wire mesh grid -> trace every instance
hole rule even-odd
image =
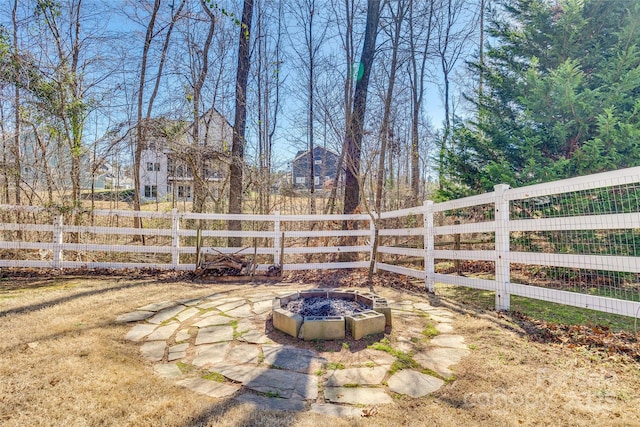
[[[637,272],[640,261],[640,228],[623,228],[619,214],[640,215],[640,182],[561,193],[562,187],[558,194],[511,201],[510,218],[514,220],[557,219],[551,230],[540,230],[512,232],[510,236],[510,251],[532,254],[530,260],[539,260],[540,264],[511,263],[511,282],[632,301],[640,301],[640,276]]]

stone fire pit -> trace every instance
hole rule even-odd
[[[362,292],[351,290],[315,289],[296,292],[274,298],[272,314],[274,327],[284,333],[307,341],[312,340],[325,340],[344,339],[347,331],[357,340],[367,335],[384,332],[386,326],[392,326],[391,311],[385,298],[369,292]]]

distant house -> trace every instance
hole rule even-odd
[[[202,177],[210,185],[212,193],[218,195],[220,185],[227,173],[228,165],[228,154],[232,136],[232,127],[220,113],[213,109],[201,116],[199,127],[200,141],[194,142],[192,138],[193,124],[165,119],[156,119],[148,125],[147,142],[141,153],[140,170],[140,199],[192,201],[194,188],[194,165],[197,164]]]
[[[314,170],[314,188],[320,189],[332,182],[336,174],[339,156],[334,152],[327,150],[320,146],[316,146],[313,150],[313,156],[310,156],[310,151],[299,151],[292,162],[292,183],[295,188],[311,188],[310,175],[311,163],[313,160]]]

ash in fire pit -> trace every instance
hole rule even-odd
[[[335,298],[314,297],[312,298],[304,298],[292,301],[287,304],[285,308],[292,313],[299,314],[304,317],[309,316],[346,316],[365,311],[370,308],[358,301]]]

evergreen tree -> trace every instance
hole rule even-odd
[[[453,148],[446,154],[445,173],[446,178],[440,196],[446,198],[492,190],[493,184],[504,183],[517,186],[626,167],[640,165],[640,51],[640,4],[623,0],[563,0],[556,2],[545,0],[511,0],[503,3],[500,14],[494,16],[490,29],[493,44],[488,46],[483,68],[484,89],[481,98],[475,101],[479,112],[477,123],[455,123]]]

